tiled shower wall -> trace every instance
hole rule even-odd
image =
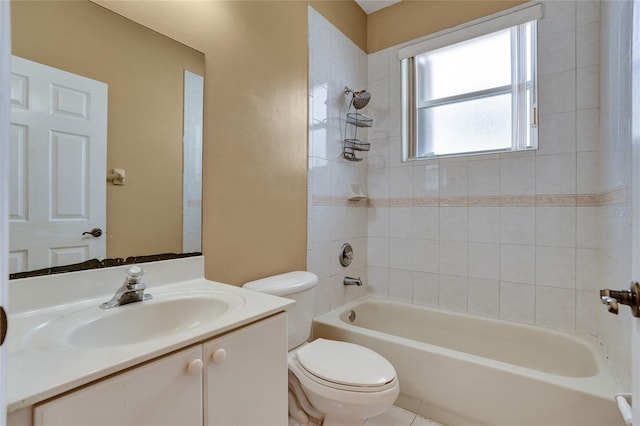
[[[539,22],[539,78],[540,118],[539,151],[485,155],[402,163],[400,133],[400,66],[396,46],[367,56],[314,10],[309,8],[310,58],[309,269],[320,275],[320,295],[316,313],[320,314],[366,292],[393,299],[503,319],[598,334],[624,390],[629,388],[631,374],[629,316],[612,316],[599,302],[599,287],[624,288],[630,280],[631,221],[630,188],[631,168],[630,103],[631,1],[543,1],[544,18]],[[366,111],[376,120],[368,135],[372,147],[362,163],[348,163],[340,158],[346,104],[342,92],[344,84],[369,88],[373,98]],[[337,263],[338,249],[345,240],[356,246],[355,266],[345,270]],[[371,197],[366,205],[346,202],[346,184],[358,182]],[[345,289],[340,282],[345,274],[364,277],[365,289]]]
[[[610,194],[609,200],[599,207],[600,282],[604,288],[625,289],[631,280],[631,198],[631,110],[632,1],[602,1],[601,28],[600,110],[601,136],[600,189],[602,194]],[[621,307],[619,316],[610,315],[603,306],[598,310],[599,316],[598,335],[603,344],[623,389],[630,390],[631,367],[630,332],[633,319],[628,313],[628,308]]]
[[[539,149],[535,151],[460,157],[402,163],[400,133],[400,64],[395,47],[369,55],[369,88],[373,95],[370,114],[381,118],[371,135],[372,147],[367,159],[370,202],[368,237],[368,277],[374,295],[451,310],[558,328],[596,333],[599,300],[597,220],[600,200],[598,184],[599,128],[599,51],[600,3],[596,1],[551,1],[542,3],[544,16],[538,23],[539,99]]]
[[[344,95],[345,86],[358,90],[365,88],[367,80],[367,55],[316,11],[309,6],[309,108],[310,112],[308,202],[308,270],[318,275],[316,314],[324,313],[365,293],[366,287],[346,287],[341,283],[345,276],[360,277],[367,283],[367,209],[364,203],[347,201],[347,188],[350,183],[359,184],[366,193],[366,162],[349,162],[341,158],[342,146],[345,130],[345,116],[350,98]],[[347,241],[354,247],[355,259],[346,269],[339,264],[338,257],[341,246]],[[358,137],[366,140],[366,129],[358,129]]]

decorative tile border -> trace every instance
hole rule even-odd
[[[609,205],[623,204],[629,202],[629,187],[620,187],[602,193],[590,194],[526,195],[486,196],[459,196],[387,198],[375,198],[353,201],[348,200],[342,197],[332,196],[314,195],[312,199],[312,205],[316,206],[351,207],[495,207],[595,207]]]

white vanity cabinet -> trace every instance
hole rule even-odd
[[[65,426],[162,425],[182,426],[199,425],[287,425],[287,348],[286,313],[281,313],[131,369],[38,405],[33,409],[33,426]]]
[[[165,357],[72,392],[35,407],[33,415],[33,426],[54,426],[90,425],[97,426],[125,425],[178,425],[191,426],[202,425],[202,369],[194,373],[187,372],[187,366],[194,361],[202,358],[202,346],[198,345]]]
[[[204,359],[207,360],[204,373],[205,424],[211,426],[250,425],[288,425],[288,383],[286,314],[282,314],[230,333],[203,344]]]

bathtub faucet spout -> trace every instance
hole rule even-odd
[[[349,285],[353,285],[362,286],[363,284],[360,278],[361,277],[356,278],[348,277],[348,276],[344,278],[343,283],[345,286]]]

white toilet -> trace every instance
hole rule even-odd
[[[323,425],[330,426],[362,425],[367,418],[380,414],[393,404],[399,393],[399,385],[395,370],[387,360],[377,353],[365,347],[350,343],[321,339],[306,343],[310,336],[315,304],[315,287],[319,279],[311,272],[297,271],[274,276],[246,283],[243,288],[296,300],[295,305],[287,310],[288,318],[288,339],[289,350],[288,361],[290,381],[289,413],[297,422],[315,424],[324,417]]]

